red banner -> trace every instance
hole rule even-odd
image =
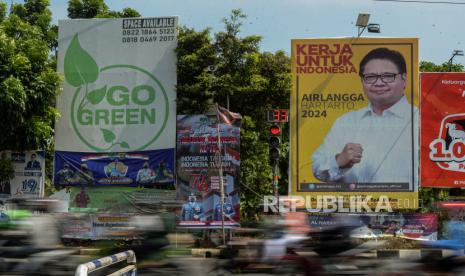
[[[421,73],[421,80],[421,163],[420,165],[421,185],[425,187],[465,187],[465,111],[464,107],[465,103],[465,73]]]

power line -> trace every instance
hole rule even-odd
[[[385,2],[392,2],[411,3],[415,3],[434,4],[448,4],[461,5],[465,5],[465,2],[459,2],[441,1],[431,1],[413,0],[374,0],[372,1]]]

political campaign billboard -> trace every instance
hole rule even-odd
[[[178,220],[178,225],[185,227],[221,227],[223,223],[221,212],[221,181],[224,185],[224,200],[223,204],[224,216],[224,226],[229,227],[239,226],[240,204],[239,184],[240,170],[240,115],[230,112],[226,112],[235,116],[232,120],[222,120],[221,116],[213,115],[177,115],[177,185],[178,197],[184,203],[179,207]]]
[[[418,240],[437,240],[438,236],[438,215],[431,213],[389,213],[372,214],[338,213],[312,213],[308,216],[312,231],[327,231],[332,229],[336,229],[341,226],[350,224],[353,228],[350,233],[351,237],[367,239],[368,238],[379,238],[394,237]]]
[[[291,95],[291,168],[290,195],[304,196],[315,203],[323,196],[335,197],[345,205],[350,204],[373,206],[381,202],[388,208],[416,208],[418,204],[418,64],[418,38],[330,38],[326,39],[292,39],[292,75],[293,87]]]
[[[14,177],[9,180],[0,181],[0,199],[21,198],[39,198],[44,196],[45,163],[45,152],[40,150],[36,151],[30,151],[20,152],[7,150],[0,152],[1,159],[11,161],[14,169]]]
[[[61,115],[55,126],[55,185],[110,185],[114,186],[129,185],[151,185],[174,182],[172,174],[174,169],[176,108],[175,110],[176,60],[175,50],[177,43],[177,17],[158,17],[152,18],[97,19],[59,20],[58,71],[64,76],[63,91],[57,100],[57,107]],[[161,162],[169,173],[159,176],[157,170]],[[142,183],[137,177],[140,169],[144,179]]]
[[[421,73],[421,162],[420,164],[421,186],[430,187],[453,188],[461,188],[465,187],[465,114],[463,111],[463,106],[465,102],[465,73]]]

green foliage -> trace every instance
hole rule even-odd
[[[72,19],[79,18],[93,18],[100,14],[106,14],[109,10],[108,6],[106,5],[104,0],[69,0],[68,3],[68,17]]]
[[[183,111],[178,114],[200,114],[205,113],[213,102],[213,94],[216,92],[213,90],[214,76],[208,71],[208,67],[216,64],[216,53],[213,47],[209,28],[200,32],[184,27],[180,27],[179,32],[178,46],[176,50],[178,58],[177,63],[178,80],[177,93],[178,106]]]
[[[421,72],[463,72],[464,70],[464,66],[460,64],[450,64],[449,62],[445,62],[439,65],[432,62],[426,61],[421,61],[420,64],[420,68],[419,68]]]
[[[272,181],[272,174],[271,167],[263,160],[268,160],[268,146],[260,137],[260,133],[256,130],[256,126],[251,116],[244,116],[241,132],[241,212],[242,220],[249,221],[258,221],[262,208],[263,200],[263,196],[273,194]]]
[[[421,200],[420,212],[428,212],[437,211],[437,203],[443,201],[447,200],[449,196],[449,189],[440,189],[434,188],[422,187],[419,191],[419,197]]]
[[[97,16],[97,17],[101,17],[108,18],[108,17],[113,18],[130,18],[139,17],[141,16],[140,13],[135,10],[131,8],[124,8],[123,11],[110,11],[106,14]]]
[[[124,8],[122,12],[109,10],[109,8],[106,4],[104,0],[68,0],[68,17],[73,19],[80,18],[111,18],[134,17],[140,17],[140,14],[135,10],[131,8]]]
[[[53,133],[53,126],[57,113],[54,107],[60,79],[53,66],[51,66],[50,49],[46,39],[48,31],[50,30],[51,14],[48,8],[49,0],[28,0],[21,4],[14,4],[11,9],[10,14],[0,22],[0,113],[1,119],[0,126],[4,133],[0,138],[1,149],[22,150],[45,148],[51,140]]]
[[[14,167],[10,159],[9,159],[4,158],[0,159],[0,182],[6,182],[10,180],[14,177]]]
[[[7,4],[4,2],[0,2],[0,22],[2,22],[5,18],[7,11]]]
[[[259,49],[261,38],[257,36],[240,37],[240,28],[245,15],[239,10],[233,10],[229,18],[223,19],[225,30],[212,35],[209,29],[198,31],[185,27],[180,27],[177,51],[178,61],[177,109],[179,114],[200,114],[208,112],[215,101],[223,106],[230,105],[229,110],[243,114],[243,119],[241,132],[241,211],[243,220],[254,221],[258,220],[258,216],[262,211],[263,196],[272,194],[272,173],[268,158],[268,131],[269,125],[266,121],[266,111],[272,108],[288,109],[290,92],[290,58],[282,51],[274,53],[262,53]],[[285,132],[280,165],[281,176],[280,181],[281,192],[287,192],[288,150],[288,136]],[[288,131],[287,125],[283,130]]]

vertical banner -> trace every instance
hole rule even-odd
[[[461,188],[465,187],[465,115],[463,107],[465,103],[465,73],[421,73],[421,121],[421,185],[426,187]]]
[[[393,208],[418,208],[418,38],[338,38],[336,39],[292,39],[292,64],[293,86],[291,97],[291,180],[290,193],[294,195],[307,196],[307,200],[318,201],[324,196],[339,196],[338,201],[351,206],[351,211],[360,211],[360,204],[364,206],[376,207],[380,202]]]
[[[177,17],[161,17],[153,18],[64,20],[59,22],[59,39],[58,70],[64,77],[63,92],[57,100],[57,107],[61,114],[60,119],[56,122],[55,165],[54,185],[112,185],[151,186],[174,182],[175,126],[176,120],[175,100],[176,70]]]
[[[224,189],[224,226],[229,227],[239,225],[240,205],[239,185],[240,167],[240,116],[220,108],[220,123],[215,115],[177,115],[177,184],[178,196],[184,201],[179,214],[178,225],[189,227],[221,227],[222,223],[221,210],[221,191],[220,166],[222,166]],[[221,143],[221,153],[218,145],[218,138]]]
[[[4,181],[0,182],[0,199],[17,198],[38,198],[44,196],[45,161],[45,151],[28,151],[24,152],[2,151],[0,155],[2,159],[10,159],[13,164],[14,170],[14,178],[9,181]]]

